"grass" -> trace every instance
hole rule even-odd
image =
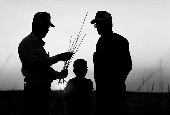
[[[23,91],[0,91],[0,114],[9,115],[21,115],[21,110],[23,103],[22,104],[22,99]],[[62,91],[51,91],[50,96],[50,104],[51,102],[50,109],[50,115],[69,115],[68,108],[67,110],[66,103],[64,101],[64,92]],[[93,91],[92,96],[92,115],[96,115],[97,110],[96,105],[96,93],[97,92]]]
[[[161,113],[161,115],[165,115],[170,113],[170,93],[168,92],[164,93],[158,92],[134,92],[126,91],[125,111],[127,115],[145,115]],[[23,91],[1,91],[0,94],[0,112],[1,114],[12,115],[21,115],[22,99]],[[50,100],[51,104],[50,109],[50,115],[69,115],[68,108],[67,110],[66,104],[63,97],[64,93],[63,91],[51,91],[50,96]],[[92,115],[96,115],[97,111],[96,96],[96,91],[93,91],[92,98]],[[154,85],[152,83],[152,89]]]
[[[161,115],[166,115],[170,113],[170,93],[168,92],[164,93],[156,92],[127,92],[126,95],[125,110],[127,114],[134,115],[132,114],[137,115],[143,115],[156,114],[161,113]]]
[[[142,87],[144,87],[145,83],[146,83],[143,78],[143,83],[137,88],[136,92],[127,91],[126,94],[125,110],[128,115],[143,115],[156,114],[166,115],[170,114],[170,89],[168,84],[168,90],[167,92],[163,92],[163,86],[159,88],[162,92],[159,92],[159,90],[155,91],[154,92],[155,85],[156,87],[154,80],[153,83],[149,83],[147,86],[146,92],[142,92]]]

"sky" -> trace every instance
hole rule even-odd
[[[170,36],[169,30],[170,26],[168,22],[170,18],[170,7],[169,9],[170,2],[167,0],[162,1],[160,0],[99,0],[47,0],[1,0],[0,3],[0,42],[0,90],[17,89],[24,89],[24,77],[21,72],[21,63],[18,54],[18,46],[23,38],[30,34],[32,26],[32,21],[33,17],[36,12],[44,11],[50,13],[51,17],[51,21],[56,27],[51,28],[45,38],[43,39],[46,43],[44,47],[47,52],[52,56],[68,51],[70,39],[76,37],[79,32],[86,14],[88,11],[88,14],[82,30],[82,38],[85,33],[86,35],[78,51],[74,57],[73,61],[78,58],[82,58],[86,60],[88,64],[88,70],[86,78],[93,80],[94,90],[95,87],[92,57],[95,50],[95,46],[100,36],[99,36],[95,27],[89,22],[96,17],[95,16],[97,11],[107,11],[112,14],[113,28],[113,32],[121,35],[129,41],[129,49],[132,61],[132,70],[127,77],[125,82],[126,86],[126,90],[135,91],[146,77],[155,71],[157,71],[149,81],[143,88],[146,92],[148,85],[159,78],[159,74],[158,70],[159,66],[159,58],[161,58],[163,63],[163,76],[166,88],[170,80],[168,76],[169,75],[168,71],[170,68],[169,64],[170,52],[169,40]],[[61,71],[64,64],[63,62],[59,62],[51,66],[57,71]],[[50,86],[53,91],[64,87],[57,84],[57,80],[54,80]],[[69,67],[69,73],[66,81],[75,77],[73,71],[72,62]]]

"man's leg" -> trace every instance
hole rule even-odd
[[[26,83],[25,87],[24,88],[24,92],[23,103],[24,101],[23,106],[23,115],[35,115],[36,113],[35,114],[36,111],[36,107],[35,109],[36,105],[35,107],[36,103],[36,100],[34,88],[34,87],[35,86],[30,83]]]
[[[50,84],[46,83],[40,83],[39,85],[39,89],[37,93],[37,101],[38,99],[37,103],[38,101],[37,105],[39,108],[38,112],[39,112],[40,115],[42,114],[45,115],[49,115],[50,113]]]
[[[99,77],[96,79],[95,78],[96,84],[96,95],[97,109],[97,115],[102,114],[100,115],[104,114],[105,110],[105,108],[103,107],[107,106],[106,103],[106,98],[105,98],[107,94],[105,88],[104,90],[105,87],[103,82],[105,81],[101,80],[101,76],[97,76]]]
[[[32,83],[27,83],[24,89],[24,115],[31,115],[44,114],[48,115],[50,112],[50,87],[46,87],[48,86],[46,84]]]

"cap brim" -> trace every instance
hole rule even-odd
[[[103,18],[101,19],[93,19],[91,22],[91,24],[93,24],[99,21],[103,20]]]
[[[96,19],[93,19],[91,22],[91,24],[93,24],[97,22],[98,21],[100,20]]]
[[[55,27],[51,22],[50,25],[51,27]]]

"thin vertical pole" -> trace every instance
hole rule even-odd
[[[152,91],[153,92],[154,85],[154,81],[153,80]]]

